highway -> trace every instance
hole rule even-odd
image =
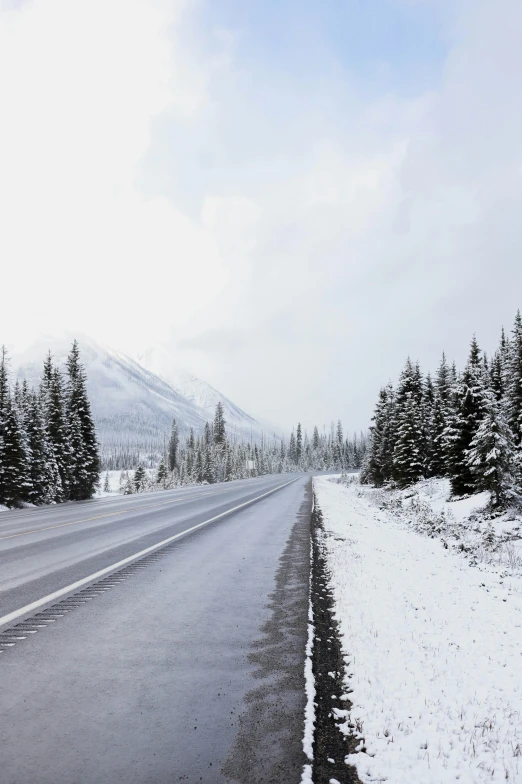
[[[304,761],[301,747],[304,705],[303,665],[307,631],[311,484],[308,476],[280,475],[215,485],[0,513],[0,781],[4,784],[91,784],[105,782],[206,782],[210,784],[225,782],[299,782]]]

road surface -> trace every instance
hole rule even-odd
[[[209,486],[4,513],[0,514],[0,777],[2,784],[104,784],[108,782],[205,782],[215,784],[222,782],[299,782],[303,760],[301,746],[304,705],[303,667],[308,603],[310,496],[309,477],[283,475]],[[158,542],[168,542],[163,549],[153,550]],[[132,557],[146,551],[139,561]]]

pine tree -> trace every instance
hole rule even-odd
[[[30,492],[30,500],[34,503],[48,503],[61,498],[61,488],[59,481],[58,469],[51,446],[48,439],[43,415],[37,393],[28,393],[27,405],[26,428],[28,443],[30,452],[29,479],[31,487]]]
[[[297,459],[296,440],[294,432],[292,431],[290,438],[289,444],[288,453],[289,460],[291,464],[296,465],[297,463]]]
[[[400,487],[405,487],[417,481],[423,476],[425,459],[424,446],[424,438],[422,422],[422,380],[418,366],[414,367],[408,358],[400,379],[395,402],[396,432],[396,439],[393,455],[393,478]]]
[[[312,441],[312,447],[314,450],[318,450],[320,445],[320,441],[319,432],[317,426],[314,426]]]
[[[388,411],[387,404],[387,390],[382,388],[379,394],[379,398],[377,402],[372,420],[373,424],[370,428],[371,436],[368,459],[361,476],[361,480],[365,483],[370,483],[377,487],[381,487],[388,478],[383,470],[382,459],[383,441],[385,430]]]
[[[506,394],[506,411],[508,422],[512,432],[515,451],[515,470],[517,485],[522,486],[522,316],[518,310],[515,320],[512,337],[507,355]]]
[[[220,400],[216,405],[213,428],[214,434],[214,443],[218,446],[223,446],[226,441],[226,424],[224,416],[224,410],[223,405]]]
[[[480,425],[484,412],[485,376],[482,364],[480,360],[480,350],[475,337],[473,337],[468,360],[465,370],[457,380],[454,396],[455,406],[452,418],[445,434],[448,451],[448,464],[451,481],[452,493],[457,496],[473,493],[476,486],[476,480],[468,462],[468,451]]]
[[[164,488],[166,483],[167,475],[167,471],[164,459],[162,458],[158,466],[156,480],[157,484]]]
[[[230,446],[227,446],[226,452],[226,456],[224,477],[224,481],[231,481],[235,478],[234,473],[234,467],[233,452]]]
[[[173,418],[168,448],[168,463],[169,471],[174,471],[177,466],[179,438],[178,427],[175,419]],[[194,437],[192,428],[191,432],[192,443],[194,438]]]
[[[295,451],[295,461],[298,466],[301,460],[302,452],[302,431],[301,424],[298,422],[296,434]]]
[[[25,448],[26,437],[17,413],[10,391],[6,348],[2,347],[0,355],[0,504],[10,507],[20,506],[23,501],[29,500],[31,487],[28,474],[28,455]]]
[[[69,425],[69,445],[71,457],[70,478],[70,497],[74,500],[85,500],[92,497],[99,482],[100,461],[95,427],[91,412],[89,399],[87,393],[85,372],[80,361],[79,346],[75,339],[67,359],[67,371],[68,375],[66,413]]]
[[[107,471],[105,475],[103,488],[103,492],[109,493],[110,491],[109,472]]]
[[[202,449],[201,446],[198,446],[195,459],[194,468],[193,467],[195,481],[198,483],[202,483],[204,479],[204,470]]]
[[[146,482],[146,473],[144,468],[140,462],[135,470],[134,479],[134,487],[136,494],[143,490]]]
[[[448,474],[448,451],[446,437],[446,432],[452,417],[452,402],[453,398],[452,385],[452,375],[447,363],[444,352],[437,373],[435,385],[435,398],[433,404],[433,411],[431,427],[432,431],[431,445],[432,449],[431,462],[431,475],[440,477]]]
[[[477,430],[467,451],[467,463],[475,479],[475,487],[476,491],[487,490],[491,493],[493,504],[499,507],[505,503],[507,493],[511,486],[512,480],[511,473],[513,458],[513,435],[504,415],[501,404],[497,401],[493,390],[486,390],[483,395],[483,415]]]
[[[58,469],[63,497],[56,500],[69,500],[71,457],[70,435],[66,413],[66,404],[62,377],[58,368],[53,368],[50,385],[47,393],[46,420],[48,435]]]
[[[206,422],[204,428],[204,442],[207,447],[212,441],[212,436],[211,427],[209,422]]]
[[[422,426],[423,436],[422,440],[424,453],[424,476],[428,478],[436,475],[436,465],[437,461],[436,454],[436,444],[434,440],[435,393],[434,387],[429,373],[425,381],[422,398],[421,408]]]
[[[204,446],[203,458],[203,462],[202,481],[206,482],[210,484],[214,482],[214,478],[215,468],[212,451],[209,443]]]

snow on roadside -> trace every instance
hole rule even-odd
[[[414,485],[402,490],[377,489],[363,485],[360,490],[371,504],[384,512],[384,519],[391,515],[400,523],[404,523],[414,530],[442,540],[444,545],[465,554],[473,565],[500,567],[510,574],[515,573],[522,575],[522,517],[513,508],[493,517],[486,512],[490,493],[482,492],[459,500],[450,500],[450,484],[448,479],[433,479],[419,481]]]
[[[316,690],[312,664],[313,644],[315,631],[314,618],[311,595],[311,577],[310,579],[308,622],[308,635],[306,648],[304,674],[305,674],[305,689],[306,699],[303,744],[303,750],[310,763],[304,766],[301,779],[301,784],[312,784],[312,765],[314,757],[313,750],[315,719],[315,705],[314,705]]]
[[[324,477],[314,479],[315,494],[323,515],[325,531],[324,542],[331,572],[332,587],[346,660],[347,694],[353,705],[348,717],[338,714],[346,731],[360,736],[360,752],[346,757],[346,762],[356,766],[361,782],[444,784],[457,781],[463,784],[486,782],[522,782],[522,579],[514,573],[505,581],[500,567],[471,568],[468,560],[451,549],[445,549],[440,540],[416,532],[396,513],[377,507],[364,489],[355,484],[344,486]]]

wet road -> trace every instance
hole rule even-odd
[[[96,501],[42,510],[0,514],[0,615],[4,618],[46,596],[195,526],[202,526],[134,565],[98,579],[99,593],[86,586],[58,598],[61,604],[44,605],[8,623],[0,641],[0,779],[2,783],[91,784],[104,782],[299,782],[303,762],[301,749],[304,703],[303,669],[308,601],[310,499],[307,476],[270,493],[295,477],[279,476],[194,489]],[[236,506],[241,508],[208,524],[200,525]]]

